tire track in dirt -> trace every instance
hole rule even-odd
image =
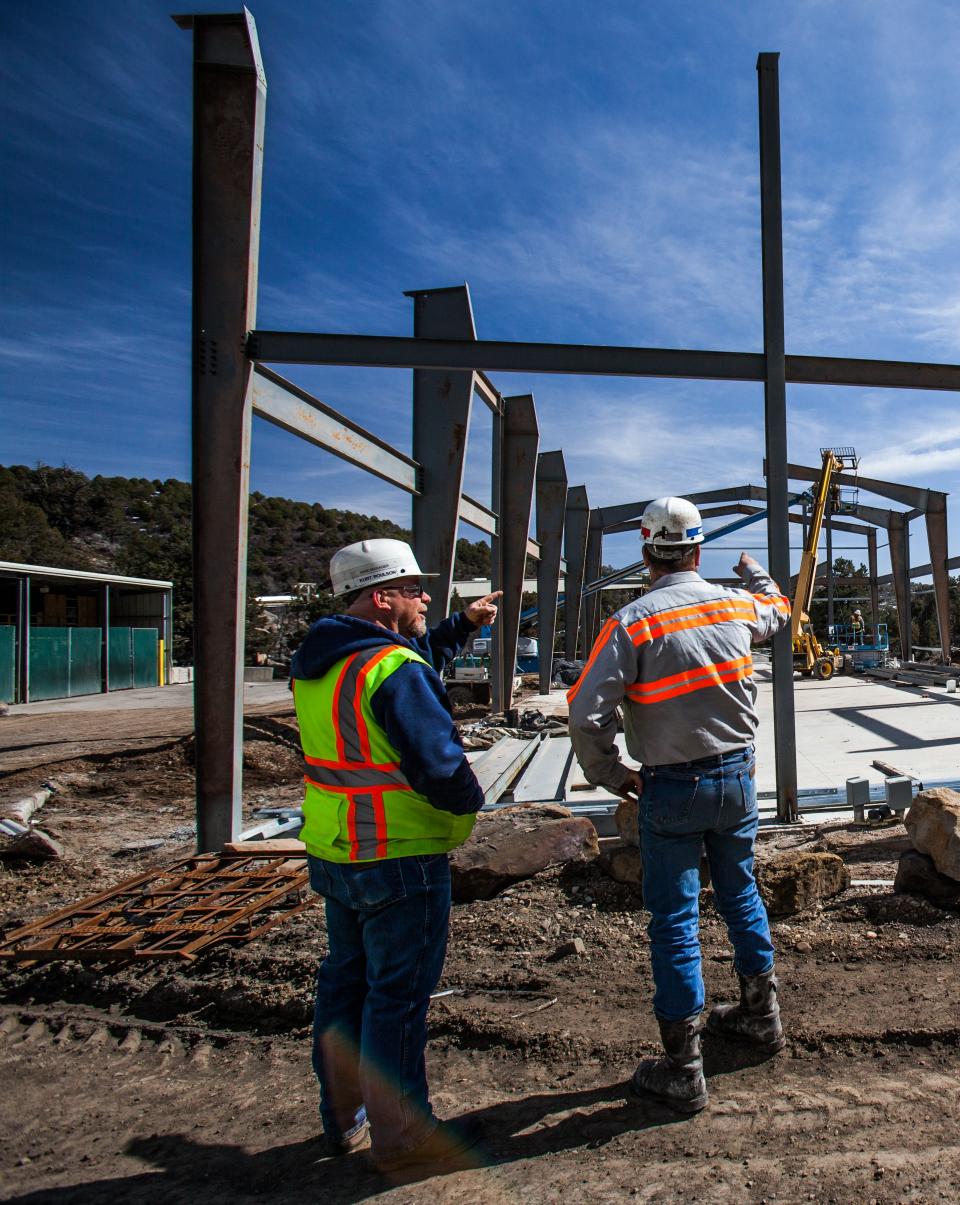
[[[657,1105],[630,1101],[624,1091],[633,1056],[581,1061],[579,1067],[498,1049],[463,1049],[447,1043],[430,1058],[437,1105],[443,1116],[472,1112],[484,1121],[488,1137],[480,1152],[481,1167],[460,1167],[394,1185],[371,1173],[360,1154],[329,1161],[318,1139],[307,1039],[212,1030],[190,1022],[158,1023],[87,1007],[55,1005],[0,1011],[0,1073],[22,1086],[6,1103],[3,1190],[19,1199],[50,1202],[187,1201],[218,1205],[268,1196],[273,1202],[343,1204],[379,1199],[455,1205],[641,1200],[654,1202],[719,1201],[918,1202],[955,1201],[960,1183],[958,1051],[925,1033],[923,1046],[905,1049],[899,1029],[889,1049],[876,1034],[866,1055],[818,1054],[802,1049],[763,1064],[716,1070],[709,1078],[711,1102],[703,1113],[684,1121]]]

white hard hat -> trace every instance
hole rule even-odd
[[[336,552],[330,560],[330,573],[334,596],[338,597],[351,592],[406,577],[436,577],[438,574],[427,574],[422,571],[410,546],[402,541],[384,538],[378,538],[355,543]]]
[[[650,546],[653,555],[664,560],[680,559],[704,539],[701,516],[696,507],[686,499],[678,497],[663,497],[648,503],[641,520],[641,537],[644,544]]]

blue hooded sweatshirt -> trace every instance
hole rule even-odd
[[[413,641],[370,621],[344,614],[320,619],[311,628],[292,662],[291,677],[303,680],[321,678],[337,662],[357,651],[394,644],[415,650],[428,664],[407,661],[382,682],[370,700],[375,719],[399,754],[399,764],[410,785],[437,808],[458,815],[476,813],[484,803],[483,791],[467,761],[440,675],[445,666],[455,657],[475,628],[462,613],[456,613]]]

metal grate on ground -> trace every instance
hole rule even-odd
[[[199,951],[216,942],[252,940],[287,918],[313,905],[316,898],[309,893],[305,855],[196,855],[158,871],[151,871],[127,880],[108,891],[76,903],[45,918],[7,933],[0,944],[0,959],[46,961],[69,959],[92,962],[116,960],[178,958],[193,960]]]

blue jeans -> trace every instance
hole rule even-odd
[[[705,1005],[698,933],[701,847],[706,846],[716,905],[724,919],[735,951],[735,968],[744,976],[763,973],[773,967],[773,948],[766,911],[755,884],[753,866],[758,819],[754,751],[750,748],[678,765],[644,768],[644,788],[640,803],[640,836],[644,869],[643,894],[651,919],[648,927],[655,990],[653,1004],[657,1018],[670,1021],[695,1017]]]
[[[425,1065],[426,1017],[430,996],[439,981],[445,958],[451,897],[449,861],[445,853],[352,864],[335,863],[308,856],[311,887],[325,897],[329,952],[318,972],[313,1037],[313,1064],[320,1086],[320,1112],[325,1132],[335,1140],[351,1129],[366,1108],[374,1151],[383,1158],[416,1147],[438,1125],[429,1102]]]

